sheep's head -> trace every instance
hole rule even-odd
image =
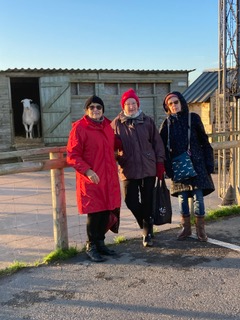
[[[21,100],[21,103],[23,103],[23,107],[26,108],[30,108],[30,105],[32,101],[31,99],[24,98],[26,99]]]

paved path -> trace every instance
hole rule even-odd
[[[240,301],[239,294],[240,272],[240,253],[234,250],[208,242],[202,243],[193,238],[183,241],[176,241],[178,229],[174,228],[156,234],[154,248],[143,248],[140,237],[114,246],[117,256],[108,258],[102,263],[93,263],[88,260],[85,253],[80,254],[64,263],[58,263],[36,268],[27,268],[10,276],[0,278],[0,320],[50,320],[54,319],[63,320],[104,320],[108,319],[121,320],[190,320],[240,320]],[[208,224],[207,228],[211,237],[234,243],[239,245],[240,239],[239,233],[240,217],[238,216]]]

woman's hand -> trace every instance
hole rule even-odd
[[[85,177],[86,175],[93,183],[97,184],[101,181],[100,180],[98,176],[92,169],[88,169],[85,173]]]

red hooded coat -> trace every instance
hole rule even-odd
[[[119,181],[116,161],[114,155],[114,132],[110,125],[110,120],[104,118],[103,122],[99,123],[92,121],[86,114],[84,117],[74,123],[69,136],[67,147],[67,161],[76,171],[76,186],[78,210],[80,214],[94,213],[107,210],[113,210],[121,207],[121,198]],[[100,179],[99,184],[95,184],[87,177],[84,174],[89,168],[96,172]]]

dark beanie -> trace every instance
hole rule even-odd
[[[103,109],[103,113],[104,111],[104,104],[102,100],[102,99],[95,95],[90,96],[87,100],[86,100],[84,108],[86,110],[91,103],[97,103],[101,105],[102,105]]]

